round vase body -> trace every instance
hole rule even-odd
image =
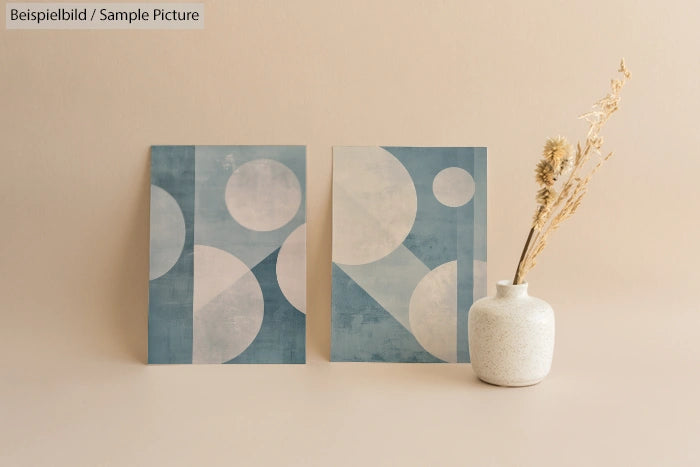
[[[483,298],[472,305],[468,317],[469,348],[472,368],[479,379],[491,384],[503,386],[526,386],[535,384],[543,380],[550,371],[553,356],[555,332],[555,322],[553,309],[546,301],[527,295],[527,283],[513,286],[510,281],[498,281],[496,296]]]

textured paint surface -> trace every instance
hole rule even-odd
[[[166,147],[152,147],[151,160],[151,185],[162,189],[178,203],[185,222],[185,240],[182,253],[176,263],[165,273],[149,282],[148,359],[149,363],[190,363],[192,358],[192,335],[193,279],[194,260],[193,256],[194,240],[194,204],[195,150],[193,146]],[[158,229],[151,229],[151,246],[160,242],[153,237],[158,234]]]
[[[359,147],[338,147],[334,149],[333,198],[332,361],[468,362],[467,313],[474,299],[485,295],[486,227],[486,148]]]
[[[302,313],[306,313],[306,251],[305,247],[306,237],[306,224],[303,224],[290,234],[280,248],[276,264],[276,274],[281,291],[289,302]]]
[[[429,272],[415,288],[411,297],[409,308],[409,321],[414,334],[420,344],[432,354],[448,362],[457,362],[457,336],[455,331],[457,327],[457,261],[450,261]]]
[[[151,185],[151,238],[149,279],[153,280],[167,273],[175,264],[182,253],[185,242],[186,232],[185,221],[180,207],[175,198],[158,186]]]
[[[305,148],[297,146],[153,146],[152,154],[151,263],[149,309],[149,363],[303,363],[305,359],[305,250]],[[282,247],[282,264],[277,265],[278,253]]]
[[[366,291],[334,264],[332,268],[333,282],[332,298],[333,302],[333,315],[331,359],[335,361],[414,362],[440,362],[440,360],[423,349],[414,336],[369,295]]]
[[[195,245],[194,292],[193,319],[193,363],[220,363],[236,357],[254,340],[262,324],[264,308],[264,299],[259,283],[251,271],[238,259],[226,252],[209,246]]]
[[[371,263],[385,257],[399,246],[409,232],[415,220],[417,207],[416,190],[410,175],[406,169],[396,158],[383,148],[373,147],[342,147],[334,149],[333,206],[333,261],[339,264],[358,265]]]
[[[274,274],[279,250],[276,250],[251,270],[260,283],[265,300],[262,326],[255,339],[239,356],[226,363],[305,363],[305,320],[306,316],[293,306],[284,296],[277,281],[267,281],[263,279]]]

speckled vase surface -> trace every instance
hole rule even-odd
[[[553,355],[555,335],[555,322],[553,309],[546,301],[527,295],[527,283],[513,286],[511,281],[498,281],[496,296],[483,298],[474,303],[469,312],[468,320],[469,348],[472,367],[479,379],[491,384],[503,386],[526,386],[538,383],[544,379],[550,371]]]

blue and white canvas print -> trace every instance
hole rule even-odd
[[[333,218],[332,275],[332,361],[427,362],[469,362],[467,316],[472,303],[486,294],[486,148],[464,147],[334,147],[333,154],[332,214]]]
[[[305,225],[305,146],[153,146],[151,152],[151,179],[148,362],[158,364],[196,363],[305,363],[306,254]]]

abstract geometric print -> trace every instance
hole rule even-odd
[[[472,302],[486,294],[486,148],[353,147],[334,147],[333,155],[332,339],[331,361],[436,362],[468,362],[467,315]]]
[[[151,200],[148,363],[305,363],[306,248],[305,235],[305,148],[301,146],[153,146],[151,154]]]

